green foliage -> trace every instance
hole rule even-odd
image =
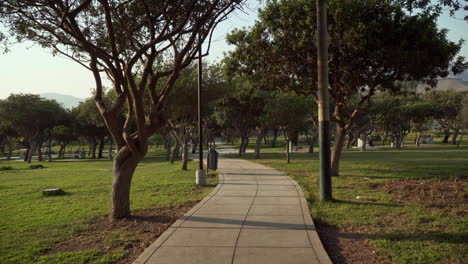
[[[458,129],[462,127],[463,123],[463,104],[466,93],[453,90],[443,91],[436,91],[438,90],[429,92],[425,95],[425,99],[431,104],[436,105],[440,108],[440,112],[435,118],[442,126],[445,129]]]
[[[462,44],[449,41],[446,36],[447,31],[438,29],[436,22],[439,13],[432,10],[415,14],[409,14],[395,1],[340,1],[329,1],[329,60],[331,94],[339,104],[357,92],[359,88],[368,85],[372,90],[381,85],[389,89],[399,89],[392,84],[397,80],[422,80],[432,84],[438,76],[447,76],[449,64],[458,52]],[[297,91],[303,93],[315,93],[317,79],[316,64],[317,58],[315,33],[317,29],[316,20],[316,1],[298,0],[300,1],[268,1],[264,9],[260,13],[260,19],[252,28],[233,31],[226,40],[237,47],[225,60],[228,71],[249,75],[268,83],[270,87]]]
[[[27,137],[35,137],[44,132],[44,129],[51,128],[65,118],[66,112],[55,100],[49,100],[42,98],[38,95],[28,94],[11,94],[7,99],[0,101],[0,123],[16,130],[18,134]]]
[[[265,107],[265,111],[267,118],[268,127],[279,128],[284,131],[288,138],[291,138],[293,133],[305,130],[309,124],[308,124],[313,118],[313,113],[316,108],[316,104],[312,97],[306,97],[294,94],[276,93],[275,95],[268,99]]]
[[[0,198],[2,202],[0,206],[0,252],[0,263],[64,263],[115,263],[125,252],[124,245],[115,252],[89,251],[45,253],[49,248],[55,244],[68,239],[83,230],[98,217],[105,215],[108,211],[112,182],[112,161],[86,162],[58,162],[48,163],[48,167],[40,170],[30,170],[26,164],[15,162],[0,161],[0,166],[11,166],[15,170],[7,171],[0,171]],[[189,171],[180,171],[179,166],[169,164],[159,159],[145,159],[137,168],[132,186],[131,204],[134,211],[141,209],[169,207],[179,207],[190,201],[198,201],[211,191],[212,187],[198,188],[194,183],[194,171],[197,167],[197,163],[189,162]],[[66,195],[46,197],[42,195],[43,189],[58,187],[66,191]],[[209,185],[216,184],[215,180],[209,179]]]

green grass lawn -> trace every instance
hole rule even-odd
[[[43,254],[47,249],[57,243],[68,239],[85,229],[98,218],[109,213],[112,176],[112,165],[110,161],[81,162],[63,162],[41,163],[47,168],[32,170],[27,163],[14,161],[8,162],[0,162],[0,166],[12,166],[14,170],[0,171],[0,263],[4,264],[11,263],[113,263],[125,254],[125,247],[111,252],[99,252],[95,250],[72,252],[60,252],[52,254]],[[139,166],[134,176],[131,191],[131,207],[133,211],[146,208],[177,207],[182,206],[188,202],[193,202],[201,199],[211,191],[212,187],[199,188],[194,184],[195,176],[196,162],[189,162],[189,171],[181,171],[178,163],[172,165],[160,159],[145,159]],[[66,194],[62,196],[46,197],[42,195],[42,190],[51,187],[59,187],[64,189]],[[210,179],[209,184],[214,185],[217,179]]]
[[[468,173],[468,147],[458,148],[440,145],[420,148],[408,148],[400,151],[392,150],[361,152],[344,152],[341,163],[341,175],[333,178],[333,192],[334,202],[318,202],[318,178],[319,172],[318,153],[292,153],[292,164],[286,164],[284,154],[263,154],[262,159],[254,161],[282,171],[293,177],[302,187],[307,194],[312,216],[317,223],[360,232],[385,256],[395,263],[465,263],[468,258],[468,219],[463,209],[467,209],[466,198],[467,193],[466,182],[462,190],[463,201],[457,201],[458,205],[453,207],[448,204],[439,208],[418,203],[401,203],[393,199],[393,195],[384,191],[382,187],[388,180],[421,179],[434,182],[450,179],[465,178]],[[244,157],[251,160],[253,156],[249,154]]]

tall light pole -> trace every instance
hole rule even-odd
[[[332,199],[331,174],[330,136],[329,134],[330,124],[329,103],[328,88],[328,54],[327,31],[327,0],[317,0],[317,45],[318,59],[317,63],[318,71],[318,83],[319,117],[319,134],[320,166],[320,200],[327,201]]]
[[[199,37],[199,45],[198,68],[198,120],[199,142],[199,167],[196,173],[196,184],[200,186],[205,186],[206,182],[206,177],[205,172],[203,168],[203,132],[201,112],[201,106],[202,102],[201,93],[203,80],[202,79],[202,45],[201,41],[202,39],[200,34]]]

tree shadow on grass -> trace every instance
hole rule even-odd
[[[403,241],[428,241],[440,243],[453,243],[457,244],[466,243],[468,240],[468,232],[459,232],[455,233],[453,232],[449,233],[445,232],[429,231],[431,232],[421,232],[413,233],[403,232],[383,233],[371,234],[368,236],[370,239],[381,240],[387,240],[396,242]]]
[[[365,202],[356,202],[352,201],[340,200],[334,199],[333,202],[339,204],[343,204],[360,205],[376,206],[393,207],[402,207],[402,205],[393,203],[383,203]]]

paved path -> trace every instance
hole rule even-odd
[[[219,169],[220,173],[220,182],[213,192],[193,208],[183,217],[177,221],[154,242],[133,264],[139,264],[168,263],[172,264],[189,263],[213,264],[217,263],[234,264],[275,264],[332,263],[324,250],[316,232],[301,188],[289,177],[271,168],[247,161],[235,159],[220,159]]]

